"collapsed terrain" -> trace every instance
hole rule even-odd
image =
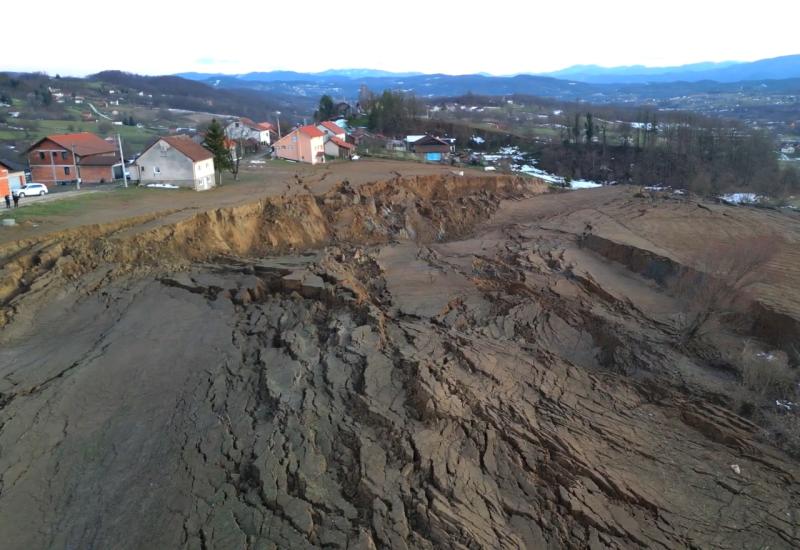
[[[791,448],[769,435],[762,416],[793,397],[744,387],[737,357],[749,350],[757,357],[789,357],[799,336],[800,227],[792,217],[617,189],[553,194],[533,179],[449,177],[395,179],[356,186],[343,182],[321,196],[303,193],[180,217],[150,216],[5,245],[0,293],[0,536],[7,548],[464,548],[797,547],[800,543],[800,468]],[[701,267],[693,250],[754,235],[768,236],[776,248],[727,315],[718,315],[712,329],[689,341],[681,335],[687,305],[668,280]],[[781,407],[781,420],[798,421],[796,406]]]

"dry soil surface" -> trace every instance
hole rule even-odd
[[[7,243],[1,248],[3,285],[0,294],[0,538],[3,548],[795,548],[800,546],[800,467],[797,460],[764,438],[761,427],[737,414],[733,397],[741,386],[734,371],[720,367],[721,342],[751,340],[769,352],[797,340],[798,220],[785,215],[656,196],[637,196],[627,187],[551,194],[543,183],[514,177],[447,176],[443,174],[335,184],[316,197],[296,182],[284,193],[209,210],[117,221]],[[770,234],[779,244],[743,307],[736,324],[720,320],[716,337],[688,346],[678,338],[683,303],[663,285],[668,274],[698,267],[694,253],[714,241]]]

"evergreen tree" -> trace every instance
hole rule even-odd
[[[315,120],[319,122],[327,120],[331,118],[335,115],[335,106],[333,100],[328,94],[321,96],[319,104],[318,109],[315,113]]]
[[[226,147],[224,130],[216,119],[212,119],[204,138],[203,145],[213,153],[214,157],[214,165],[218,175],[218,184],[222,183],[222,172],[225,170],[233,170],[233,162],[230,150]]]

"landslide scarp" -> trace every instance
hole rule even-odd
[[[503,200],[523,197],[545,192],[547,186],[534,180],[515,177],[457,177],[422,176],[373,183],[354,188],[346,181],[320,197],[304,193],[262,199],[245,205],[190,214],[183,212],[157,217],[138,218],[104,226],[82,228],[36,240],[8,244],[0,250],[0,303],[3,307],[0,326],[8,323],[20,306],[17,296],[50,287],[53,280],[79,280],[81,276],[102,266],[110,266],[112,276],[163,269],[180,269],[192,262],[227,255],[252,256],[313,249],[338,241],[367,244],[385,243],[395,239],[409,239],[422,242],[447,239],[468,233],[476,224],[487,219]]]

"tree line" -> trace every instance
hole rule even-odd
[[[700,116],[689,113],[671,113],[668,121],[659,121],[655,112],[643,111],[636,123],[625,122],[617,125],[615,140],[609,140],[607,123],[598,124],[591,112],[573,114],[570,126],[562,129],[562,142],[540,148],[541,167],[566,177],[684,188],[702,194],[714,194],[733,189],[780,196],[800,189],[797,171],[790,169],[781,169],[776,155],[774,139],[767,132],[745,126],[739,122]]]

